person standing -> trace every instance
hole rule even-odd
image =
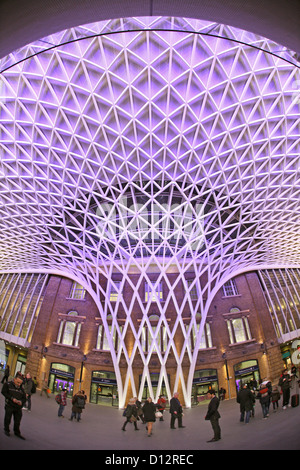
[[[25,404],[25,409],[27,409],[29,413],[30,411],[31,413],[31,397],[34,384],[33,385],[33,380],[30,373],[27,373],[25,379],[24,386],[24,390],[26,394],[27,408]]]
[[[263,418],[266,419],[268,418],[269,414],[269,408],[271,393],[269,389],[265,383],[262,383],[258,392],[257,397],[259,399],[262,409]]]
[[[178,428],[184,428],[183,423],[182,425],[183,410],[181,404],[179,400],[179,396],[178,392],[175,392],[174,395],[170,401],[170,409],[169,411],[171,415],[170,427],[171,429],[175,429],[175,421],[177,418],[178,422]]]
[[[250,415],[253,408],[253,403],[255,402],[255,398],[253,394],[249,388],[248,387],[246,383],[242,384],[242,388],[238,393],[237,397],[237,401],[240,405],[240,422],[244,422],[244,420],[246,424],[248,424],[250,420]],[[246,412],[246,417],[245,415]]]
[[[214,437],[210,440],[206,442],[215,442],[220,440],[221,438],[221,431],[219,423],[220,415],[219,410],[218,412],[219,404],[219,400],[216,395],[215,391],[212,388],[208,393],[208,398],[210,401],[208,407],[207,413],[205,417],[205,420],[209,420],[211,422],[212,428],[214,432]]]
[[[64,409],[67,404],[67,390],[64,388],[63,388],[60,394],[60,399],[58,411],[58,417],[64,417],[63,414]]]
[[[4,370],[4,375],[2,379],[1,383],[4,384],[4,382],[8,382],[9,377],[10,373],[10,369],[9,365],[6,365],[5,372]]]
[[[156,410],[156,406],[155,405],[152,401],[151,397],[148,397],[145,403],[142,408],[143,410],[144,419],[147,425],[148,436],[149,438],[152,434],[152,430],[153,424],[156,420],[155,414]]]
[[[49,388],[47,379],[45,378],[42,385],[41,389],[41,393],[40,394],[42,397],[43,392],[46,394],[47,398],[50,398],[49,393]]]
[[[73,396],[72,401],[72,411],[70,421],[74,420],[73,419],[73,418],[77,419],[78,423],[81,419],[81,414],[83,410],[85,407],[86,398],[85,393],[84,391],[78,391],[78,393]]]
[[[5,435],[10,436],[10,425],[12,417],[14,418],[14,434],[21,439],[25,440],[20,431],[20,425],[22,417],[22,408],[26,402],[26,395],[23,389],[22,384],[22,379],[17,375],[13,380],[4,384],[2,388],[2,393],[5,398],[5,406],[4,429]]]
[[[290,398],[291,378],[289,374],[287,369],[285,369],[282,374],[279,380],[278,384],[281,388],[283,396],[283,401],[282,406],[283,404],[283,409],[285,410],[287,406],[291,406],[289,404]]]
[[[271,399],[273,406],[273,411],[276,412],[279,407],[280,393],[277,386],[274,386],[272,390],[272,395]]]
[[[161,411],[162,416],[158,419],[161,421],[164,421],[163,416],[163,414],[165,410],[166,406],[166,400],[164,396],[162,395],[160,395],[157,404],[157,408],[160,413]]]

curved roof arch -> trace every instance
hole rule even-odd
[[[110,345],[122,405],[125,399],[129,382],[134,385],[133,355],[139,351],[144,363],[143,380],[149,379],[149,364],[141,346],[140,329],[147,323],[153,297],[167,334],[168,352],[172,351],[177,364],[175,389],[181,381],[186,402],[190,402],[192,380],[198,349],[190,350],[188,334],[196,323],[197,311],[202,313],[197,339],[199,344],[210,303],[215,293],[227,279],[244,271],[274,266],[300,266],[299,212],[300,118],[298,85],[300,81],[300,72],[289,51],[267,39],[226,25],[181,18],[130,18],[131,25],[139,23],[139,28],[123,28],[129,24],[114,20],[105,22],[106,33],[87,35],[88,24],[63,33],[73,40],[61,41],[55,36],[50,48],[33,43],[2,60],[0,114],[0,271],[39,271],[60,273],[78,281],[88,289],[97,304]],[[133,352],[123,348],[115,352],[106,316],[110,311],[113,324],[121,336],[118,321],[118,308],[121,304],[126,316],[124,329],[130,325],[135,337]],[[100,277],[108,279],[108,290],[116,273],[133,289],[129,306],[122,297],[112,306],[105,286],[101,284]],[[194,284],[199,294],[193,307],[188,332],[181,322],[184,303],[191,304],[191,289],[184,276],[191,271],[195,273]],[[175,325],[181,327],[185,338],[182,350],[178,353],[167,319],[167,309],[170,302],[174,302],[176,315]],[[140,308],[143,319],[137,330],[131,320],[131,306],[135,301]],[[167,301],[160,303],[157,285],[166,282],[168,288]],[[186,351],[191,365],[188,381],[184,376],[181,365]],[[183,303],[179,305],[174,289],[179,281],[185,286]],[[128,366],[125,382],[121,379],[119,362],[123,352]],[[165,358],[157,350],[161,367],[160,380],[167,382]],[[139,294],[145,281],[150,287],[148,302]],[[178,273],[175,284],[170,284],[168,272]],[[152,351],[156,348],[156,335],[153,331]],[[208,34],[211,25],[218,34]],[[140,274],[134,281],[130,273]],[[152,273],[158,277],[153,284]]]
[[[278,0],[252,0],[251,3],[246,3],[242,0],[233,0],[225,2],[220,0],[205,0],[200,2],[196,0],[186,3],[179,0],[133,0],[121,2],[113,0],[109,2],[102,0],[83,0],[79,2],[72,0],[58,0],[54,2],[47,0],[30,0],[25,3],[21,0],[11,0],[7,2],[1,2],[0,9],[1,26],[0,31],[0,58],[15,50],[44,36],[56,33],[59,31],[95,21],[101,21],[115,18],[143,16],[168,16],[197,18],[237,27],[268,38],[291,49],[300,53],[299,23],[300,13],[300,6],[298,0],[290,0],[288,4]]]
[[[155,194],[175,189],[188,206],[198,197],[210,209],[200,215],[191,210],[206,243],[203,263],[219,263],[228,271],[258,263],[298,263],[299,251],[296,221],[298,214],[299,105],[295,86],[299,81],[299,68],[290,61],[289,51],[283,49],[279,57],[277,45],[263,38],[224,25],[194,20],[152,17],[91,24],[43,41],[52,45],[36,49],[36,44],[10,56],[9,67],[2,73],[3,81],[1,107],[1,204],[3,247],[0,268],[62,269],[77,276],[79,272],[92,277],[94,266],[105,266],[111,255],[120,260],[128,258],[124,245],[104,236],[101,250],[97,241],[99,232],[91,233],[90,227],[103,223],[104,213],[91,211],[91,198],[122,206],[129,184],[134,204],[139,205],[138,193],[143,187],[157,207],[160,203]],[[151,252],[143,237],[139,237],[128,257],[138,258],[138,253],[166,253],[165,244],[174,256],[192,255],[192,248],[175,250],[167,236],[162,237],[158,222],[156,229],[156,243]],[[127,246],[133,246],[128,240],[134,212],[125,218]],[[165,218],[172,216],[174,227],[179,217],[164,209]],[[147,224],[145,213],[139,218],[144,230]],[[190,234],[184,221],[177,229]],[[111,233],[116,226],[113,217],[108,224]],[[186,243],[195,246],[194,241],[185,238]],[[213,199],[214,210],[209,203]]]

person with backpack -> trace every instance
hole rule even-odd
[[[70,421],[74,421],[73,420],[74,417],[79,423],[80,421],[82,412],[85,407],[86,398],[85,393],[84,391],[79,391],[74,395],[72,399],[72,411]]]
[[[64,409],[67,404],[67,389],[63,388],[60,394],[56,395],[55,399],[58,404],[59,404],[58,413],[58,417],[64,417],[63,414]]]
[[[258,398],[262,407],[263,419],[267,419],[269,415],[269,407],[270,403],[271,391],[270,389],[265,382],[261,384],[256,398]]]

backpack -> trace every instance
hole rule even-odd
[[[77,406],[80,408],[84,408],[85,406],[85,399],[82,397],[78,396],[77,399]]]
[[[61,395],[59,394],[58,393],[55,397],[55,399],[56,403],[61,404]]]

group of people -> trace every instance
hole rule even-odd
[[[284,410],[290,405],[290,398],[291,382],[297,378],[296,374],[290,375],[286,368],[281,374],[278,384],[273,386],[270,381],[266,380],[259,385],[253,380],[249,383],[244,383],[237,395],[237,401],[240,405],[240,421],[248,424],[254,413],[256,399],[260,402],[264,419],[268,418],[271,402],[275,412],[279,407],[279,401],[282,395],[282,406]],[[4,432],[8,437],[10,433],[10,424],[13,416],[14,420],[14,433],[18,438],[25,439],[19,430],[22,416],[22,409],[31,410],[31,396],[36,390],[36,380],[28,373],[24,376],[18,372],[11,382],[8,378],[3,380],[2,394],[5,398]],[[146,424],[147,434],[150,438],[152,434],[154,422],[158,419],[163,422],[167,401],[162,394],[155,405],[150,397],[142,404],[136,397],[130,400],[123,414],[126,419],[122,427],[124,432],[128,423],[134,423],[134,430],[139,430],[137,424],[139,420]],[[219,423],[220,415],[218,410],[220,401],[214,390],[209,390],[207,395],[209,402],[205,420],[210,421],[214,435],[208,442],[214,442],[221,439],[221,431]],[[170,428],[174,430],[177,421],[177,428],[183,428],[183,408],[179,399],[179,395],[176,391],[170,401]],[[87,398],[85,392],[81,389],[72,398],[72,408],[70,420],[76,419],[79,423]],[[58,404],[58,417],[62,417],[67,401],[67,390],[63,389],[55,398]]]
[[[71,417],[68,419],[72,422],[74,418],[78,422],[80,422],[82,413],[86,403],[87,397],[84,390],[80,390],[75,394],[74,394],[72,398],[72,402]],[[67,389],[63,388],[60,393],[56,395],[55,399],[59,406],[58,409],[58,417],[62,418],[64,417],[63,413],[65,408],[67,405]]]
[[[2,380],[3,386],[1,392],[5,399],[4,431],[5,435],[10,436],[10,425],[13,417],[13,430],[15,435],[24,441],[25,437],[21,434],[20,427],[22,416],[22,410],[31,411],[31,397],[36,391],[37,383],[36,378],[32,378],[29,372],[25,375],[18,372],[11,381],[6,373]],[[86,403],[87,397],[83,390],[76,393],[72,398],[72,407],[70,421],[74,419],[78,422],[81,420],[81,415]],[[60,393],[56,395],[55,399],[58,404],[58,417],[65,417],[62,415],[67,404],[67,391],[64,387]],[[41,388],[41,395],[45,387],[44,384]]]
[[[145,423],[148,437],[152,436],[153,424],[157,419],[163,422],[163,414],[166,408],[166,401],[165,397],[161,395],[158,400],[157,404],[153,403],[152,398],[148,398],[142,406],[141,402],[135,397],[130,399],[123,415],[126,419],[121,429],[126,432],[127,423],[133,423],[135,430],[139,430],[136,422],[140,419],[144,425]],[[214,442],[221,439],[221,431],[219,423],[220,415],[218,410],[219,406],[219,401],[214,390],[210,390],[208,394],[209,402],[208,408],[205,419],[211,422],[212,427],[214,434],[213,438],[206,442]],[[170,405],[169,412],[171,416],[170,421],[170,429],[176,429],[175,425],[178,424],[177,428],[186,428],[183,424],[183,408],[179,399],[179,395],[176,391],[170,401]]]
[[[269,416],[270,407],[272,402],[273,410],[275,413],[279,407],[279,402],[282,395],[282,408],[285,410],[291,406],[290,401],[290,394],[292,378],[287,369],[284,369],[279,379],[278,385],[272,385],[271,381],[267,380],[263,381],[259,386],[256,381],[252,381],[249,383],[243,383],[241,390],[237,393],[237,401],[240,405],[240,421],[249,424],[251,415],[253,418],[255,414],[255,404],[257,399],[260,403],[262,411],[263,419],[267,419]]]
[[[154,404],[151,397],[148,397],[143,405],[136,397],[130,399],[126,408],[123,415],[126,419],[122,427],[122,431],[126,431],[126,427],[128,423],[134,423],[134,430],[139,430],[137,425],[137,421],[141,420],[146,425],[147,433],[148,437],[151,437],[152,433],[153,425],[157,418],[161,421],[164,421],[163,416],[166,406],[166,398],[162,395],[158,398],[158,402]]]

